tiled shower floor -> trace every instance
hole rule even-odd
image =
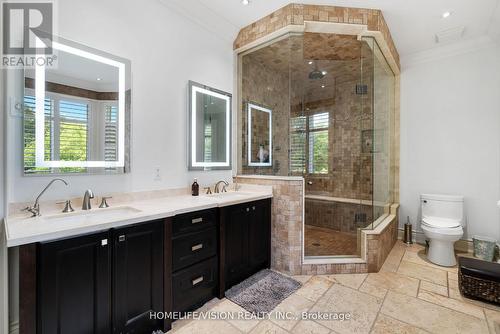
[[[310,225],[305,225],[305,256],[323,256],[346,255],[357,255],[357,237],[355,233],[348,233],[336,231],[328,228],[318,227]]]

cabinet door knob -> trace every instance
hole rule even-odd
[[[102,239],[101,242],[101,246],[106,246],[108,243],[108,239]]]
[[[190,248],[192,249],[190,250],[195,251],[203,248],[203,244],[201,242],[200,244],[194,245]]]
[[[126,238],[125,235],[121,235],[118,237],[118,241],[121,242],[125,241]]]
[[[205,279],[203,278],[205,277],[201,276],[197,278],[192,280],[192,285],[194,286],[200,283]]]
[[[196,224],[202,222],[203,220],[203,218],[201,217],[199,218],[192,219],[192,224]]]

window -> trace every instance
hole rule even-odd
[[[62,95],[56,94],[48,94],[45,100],[45,131],[44,135],[45,139],[45,160],[84,161],[88,159],[89,151],[88,147],[89,115],[90,105],[84,100],[68,98]],[[35,97],[27,94],[24,98],[24,167],[25,173],[44,172],[50,173],[55,171],[55,169],[35,167]],[[85,172],[87,168],[67,168],[59,168],[57,172]]]
[[[88,126],[89,116],[88,118],[89,106],[87,103],[82,103],[74,101],[63,100],[59,100],[59,136],[55,135],[55,138],[59,138],[59,158],[54,160],[71,161],[86,161],[88,158]],[[77,168],[79,172],[81,168]]]
[[[39,168],[35,167],[35,144],[36,140],[35,135],[35,106],[36,104],[34,96],[24,96],[24,164],[26,173],[43,172],[50,172],[50,168]],[[53,128],[54,130],[53,121],[54,110],[53,101],[50,99],[46,98],[44,106],[45,118],[45,159],[49,160],[53,159]]]
[[[329,124],[329,112],[324,113],[320,113],[304,116],[293,117],[291,120],[291,141],[290,168],[292,173],[297,173],[302,174],[306,173],[313,174],[327,174],[329,169],[328,161],[329,153],[329,142],[328,138]]]
[[[291,118],[291,127],[290,146],[291,150],[290,157],[290,168],[292,173],[304,174],[306,172],[305,168],[306,146],[306,130],[307,120],[306,116],[300,116]]]
[[[116,106],[107,104],[109,105],[105,105],[104,139],[104,161],[116,161],[118,158],[118,110]]]
[[[209,122],[205,124],[204,131],[204,161],[207,162],[212,162],[212,126],[211,122]]]
[[[328,133],[329,113],[320,113],[309,116],[308,143],[308,172],[311,174],[328,174],[328,156],[329,150]]]

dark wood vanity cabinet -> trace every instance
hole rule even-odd
[[[174,217],[172,227],[172,236],[171,240],[172,246],[172,311],[177,312],[183,312],[195,309],[211,299],[217,296],[218,276],[218,231],[217,208],[179,215]]]
[[[151,319],[150,312],[185,312],[195,309],[216,296],[223,298],[224,291],[262,269],[270,267],[271,227],[271,199],[266,199],[252,202],[182,214],[169,218],[111,229],[107,231],[52,241],[20,246],[20,334],[71,333],[150,333],[156,330],[169,331],[172,319]]]
[[[21,322],[20,333],[36,333],[40,334],[51,333],[144,333],[163,328],[163,321],[150,319],[150,311],[163,311],[163,236],[164,220],[159,220],[88,235],[25,246],[31,248],[31,253],[23,252],[23,258],[30,257],[34,259],[30,263],[36,279],[32,281],[23,281],[23,277],[26,273],[21,274],[20,289],[27,289],[21,292],[21,310],[23,314],[30,314],[30,318],[24,317]],[[35,311],[25,312],[31,304],[35,305]],[[20,270],[29,269],[21,264]]]
[[[112,231],[113,245],[113,273],[112,277],[113,299],[112,313],[113,333],[148,333],[162,328],[162,321],[150,319],[150,312],[163,312],[163,228],[164,220],[163,220],[116,229]]]
[[[271,199],[263,200],[220,208],[220,227],[221,231],[220,254],[221,277],[220,282],[219,296],[221,299],[224,295],[224,291],[262,269],[270,267],[271,221]]]
[[[38,321],[36,321],[36,333],[110,333],[111,325],[111,253],[110,232],[103,232],[74,238],[38,244],[38,286],[36,298],[38,302]],[[21,294],[28,292],[21,290]],[[22,333],[24,328],[20,328]],[[22,283],[20,289],[23,289]],[[23,331],[27,333],[31,331]]]

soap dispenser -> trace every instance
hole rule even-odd
[[[195,178],[193,183],[192,186],[192,196],[198,196],[199,194],[199,184],[197,183],[197,179]]]

